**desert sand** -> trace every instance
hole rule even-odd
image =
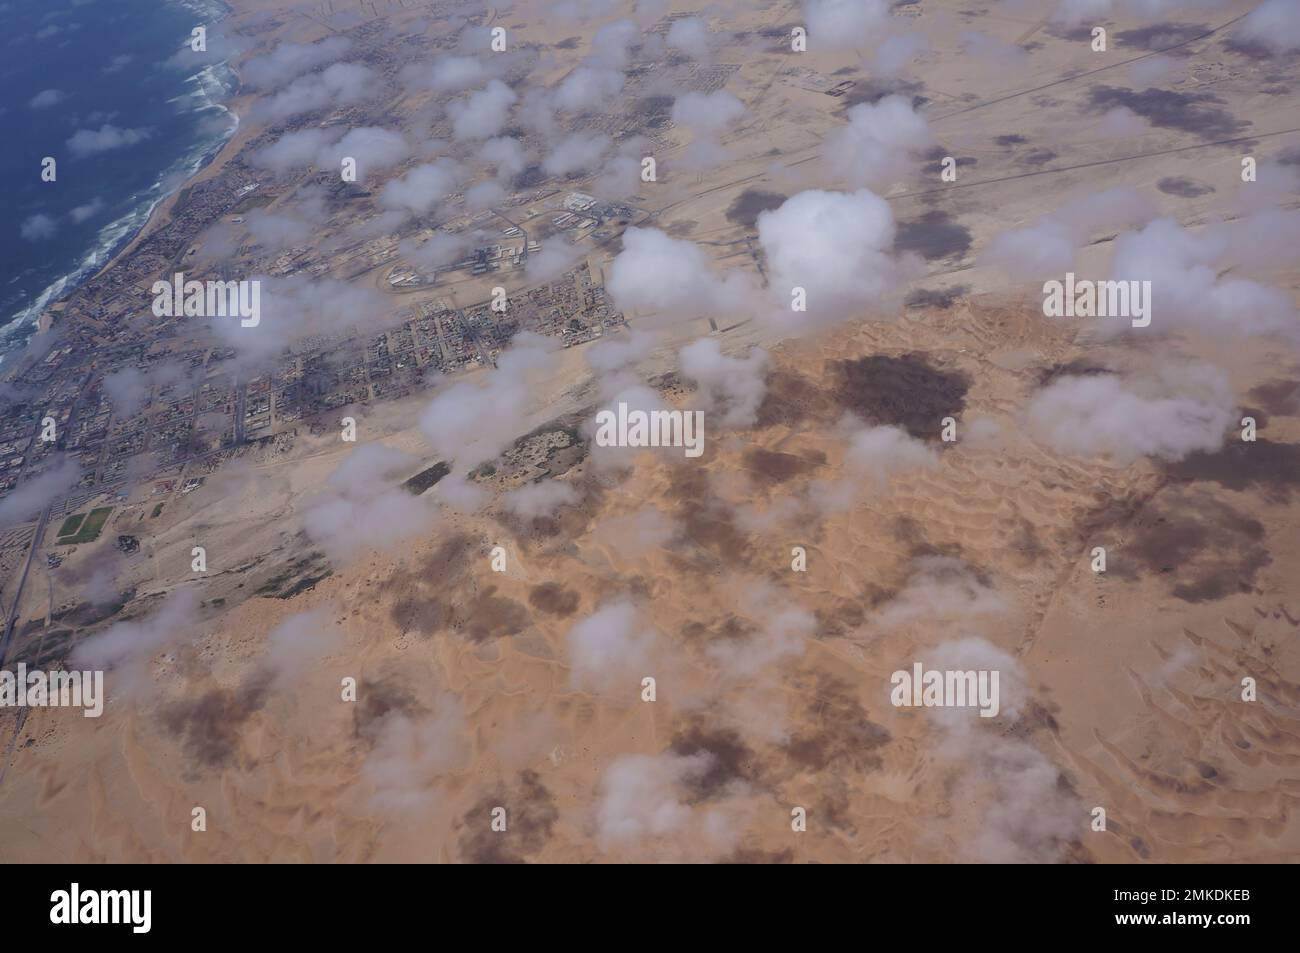
[[[299,437],[290,453],[220,473],[170,513],[133,572],[141,619],[182,587],[206,600],[194,623],[146,662],[147,685],[114,695],[102,719],[63,709],[30,713],[0,782],[0,857],[7,861],[226,862],[1294,862],[1300,853],[1300,685],[1300,517],[1295,355],[1263,340],[1101,338],[1085,321],[1046,321],[1038,294],[977,262],[975,252],[1001,230],[1031,222],[1077,191],[1134,185],[1189,228],[1218,218],[1237,179],[1240,151],[1154,124],[1139,136],[1109,142],[1062,104],[1082,99],[1088,47],[1049,34],[1046,15],[990,15],[980,26],[1009,42],[1046,44],[1014,78],[955,55],[961,4],[917,4],[933,36],[924,74],[925,114],[950,153],[973,158],[953,192],[912,185],[886,194],[924,264],[915,286],[948,294],[798,337],[746,320],[712,335],[730,355],[761,344],[771,357],[756,423],[713,433],[700,460],[647,451],[614,467],[587,453],[550,477],[573,488],[573,501],[536,520],[506,512],[498,495],[478,512],[455,510],[440,483],[419,498],[435,515],[420,536],[354,554],[290,599],[247,594],[272,573],[317,548],[300,534],[302,515],[351,449],[332,431]],[[1143,364],[1171,351],[1223,367],[1239,404],[1263,418],[1264,452],[1233,447],[1178,462],[1090,460],[1057,452],[1028,432],[1024,405],[1061,368]],[[729,87],[751,110],[725,140],[733,161],[648,194],[658,229],[702,243],[753,235],[742,204],[816,184],[821,141],[834,122],[824,95],[783,84],[775,54],[752,56]],[[1006,658],[1000,716],[951,718],[890,704],[890,673],[975,637]],[[1257,94],[1260,72],[1296,72],[1228,53],[1204,42],[1184,65],[1249,121],[1255,142],[1300,125],[1295,98]],[[878,480],[848,462],[844,413],[925,437],[935,465]],[[563,351],[516,434],[592,409],[598,382],[583,346]],[[626,654],[595,675],[574,664],[573,632],[594,614],[625,604],[635,619]],[[367,410],[366,438],[436,463],[415,422],[429,394]],[[690,406],[691,388],[672,375],[675,347],[710,331],[699,321],[673,327],[636,369],[673,405]],[[304,613],[328,650],[285,676],[268,667],[267,633]],[[538,44],[595,28],[547,25],[523,3],[499,16]],[[307,19],[343,6],[240,3],[238,11]],[[742,23],[748,31],[795,22],[797,5],[766,4]],[[1182,199],[1156,190],[1156,181],[1182,175],[1215,185],[1217,192]],[[202,538],[215,572],[189,582],[189,546]],[[707,244],[718,266],[754,270],[748,255]],[[1052,176],[1020,161],[1035,146],[1054,152]],[[817,58],[823,76],[859,62],[852,51]],[[481,484],[498,494],[523,482],[501,467]],[[935,439],[946,415],[959,420],[956,443]],[[1090,568],[1093,547],[1108,548],[1107,572]],[[1242,677],[1257,680],[1258,701],[1241,700]],[[1297,275],[1279,272],[1272,280],[1294,293]],[[806,573],[791,569],[796,546],[806,551]],[[207,830],[191,829],[194,808],[205,808]],[[805,809],[807,830],[791,830],[794,808]],[[505,808],[506,831],[491,829],[495,807]],[[994,136],[1023,136],[1011,154]],[[1252,4],[1212,14],[1225,23]],[[1103,261],[1105,238],[1083,253]]]

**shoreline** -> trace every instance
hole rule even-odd
[[[232,92],[228,99],[205,105],[204,109],[219,108],[233,118],[234,125],[218,147],[209,147],[194,169],[178,181],[174,188],[155,200],[140,224],[101,265],[75,279],[71,279],[82,266],[78,265],[50,286],[67,281],[69,286],[60,289],[32,319],[16,316],[0,330],[0,338],[21,338],[23,343],[0,354],[0,366],[8,355],[21,353],[33,336],[47,333],[56,326],[61,305],[89,282],[99,279],[170,219],[180,196],[186,189],[218,173],[238,152],[248,137],[243,115],[253,97],[241,94],[242,80],[237,59],[215,61],[206,68],[226,68],[233,76]],[[223,10],[215,22],[221,22],[239,14],[235,4],[227,0],[216,0]],[[93,248],[82,257],[82,261],[95,253]],[[168,174],[165,170],[159,174],[164,177]]]
[[[239,151],[247,140],[247,127],[233,105],[233,101],[222,106],[235,118],[238,124],[231,134],[219,148],[173,190],[157,201],[142,225],[137,230],[135,234],[96,271],[84,280],[90,280],[101,276],[128,254],[162,225],[171,220],[171,215],[182,193],[187,189],[219,173],[224,167]]]
[[[243,77],[239,68],[249,51],[245,51],[240,55],[222,62],[235,76],[234,91],[229,99],[218,104],[235,118],[237,124],[225,142],[171,192],[157,202],[134,236],[127,242],[99,269],[86,280],[98,277],[106,272],[163,224],[169,221],[181,194],[187,189],[218,174],[241,149],[250,137],[250,129],[245,119],[256,96],[243,91]],[[215,0],[224,10],[217,22],[234,19],[258,9],[255,5],[251,7],[243,0]]]

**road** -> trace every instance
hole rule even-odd
[[[41,547],[41,541],[51,513],[52,504],[46,506],[40,516],[27,558],[16,588],[6,622],[3,641],[0,645],[0,669],[6,664],[15,633],[21,599],[31,566],[37,552]],[[24,727],[28,709],[21,706],[17,712],[17,719],[15,729],[0,766],[0,783],[2,783]]]
[[[41,547],[41,543],[51,512],[53,503],[45,507],[40,516],[25,563],[12,599],[11,606],[6,621],[3,639],[0,643],[0,667],[4,666],[7,662],[15,631],[22,594],[36,553]]]

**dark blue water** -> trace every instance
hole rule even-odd
[[[198,24],[216,25],[226,8],[212,0],[0,0],[0,211],[0,353],[25,339],[43,307],[96,271],[140,229],[156,202],[177,189],[228,136],[235,119],[219,105],[234,79],[228,68],[188,51],[190,32]],[[41,181],[42,163],[47,155],[57,161],[55,182]]]

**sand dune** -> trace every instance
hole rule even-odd
[[[1180,479],[1147,462],[1123,469],[1060,457],[1039,446],[1017,425],[1015,409],[1047,361],[998,362],[974,345],[984,327],[1035,323],[981,300],[929,321],[869,326],[775,349],[764,425],[724,436],[696,466],[645,454],[628,474],[610,476],[584,462],[565,475],[581,502],[535,521],[488,513],[447,518],[404,552],[366,555],[290,601],[254,597],[208,625],[203,637],[155,664],[156,697],[115,701],[99,722],[59,711],[33,713],[5,783],[9,860],[480,860],[1175,861],[1295,859],[1297,661],[1284,583],[1296,563],[1288,505]],[[935,444],[939,465],[877,486],[847,465],[840,416],[847,406],[898,423],[954,380],[963,421],[986,415],[1002,427],[990,444]],[[1022,674],[1009,711],[986,723],[889,705],[889,673],[969,635],[1008,655]],[[1142,535],[1207,512],[1194,490],[1245,517],[1265,511],[1265,564],[1253,569],[1226,552],[1206,570],[1231,577],[1228,597],[1188,603],[1155,564],[1141,563]],[[277,690],[265,689],[259,634],[293,613],[318,607],[343,636],[342,647]],[[569,639],[583,618],[623,599],[632,608],[637,637],[614,647],[636,661],[586,681]],[[871,406],[873,390],[846,371],[865,358],[914,382],[907,398]],[[1039,325],[1018,332],[1055,361],[1105,357]],[[948,560],[950,589],[915,588],[925,558]],[[1095,576],[1086,555],[1096,539],[1111,544],[1115,571]],[[946,324],[970,329],[965,350],[941,346]],[[1260,702],[1238,701],[1242,673],[1258,679]],[[790,571],[791,547],[807,548],[808,572]],[[340,701],[340,678],[358,679],[358,701]],[[207,808],[207,832],[189,830],[193,806]],[[790,831],[791,808],[806,808],[808,831]],[[656,677],[657,700],[640,701],[642,676]],[[508,830],[491,832],[491,809],[506,807]],[[1092,807],[1106,808],[1107,831],[1089,830]],[[494,545],[508,551],[504,574],[489,567]]]
[[[977,254],[997,233],[1033,224],[1076,194],[1133,184],[1190,230],[1215,222],[1226,206],[1211,192],[1175,201],[1180,175],[1236,185],[1241,150],[1185,151],[1187,135],[1208,144],[1179,110],[1151,108],[1145,129],[1122,140],[1099,133],[1109,98],[1068,80],[1093,66],[1088,49],[1038,15],[988,17],[988,34],[1038,50],[1010,86],[997,58],[962,59],[964,19],[930,3],[913,5],[931,43],[926,80],[897,88],[921,96],[938,142],[966,160],[960,187],[938,200],[931,185],[885,189],[906,252],[928,293],[798,335],[739,312],[711,333],[707,321],[632,313],[630,327],[660,335],[631,371],[674,408],[693,408],[706,396],[678,371],[678,348],[704,336],[733,358],[760,344],[770,355],[753,424],[711,429],[698,460],[675,449],[612,457],[592,448],[586,428],[609,380],[590,369],[591,344],[558,352],[501,455],[456,469],[415,501],[376,480],[358,502],[331,481],[349,454],[327,413],[282,456],[250,457],[171,508],[127,580],[137,593],[125,613],[143,626],[170,600],[194,593],[194,622],[135,659],[148,678],[111,682],[103,718],[53,708],[28,714],[0,784],[0,858],[8,862],[1059,862],[1100,863],[1293,862],[1300,859],[1300,609],[1293,584],[1300,569],[1300,418],[1293,358],[1266,338],[1213,338],[1187,328],[1160,339],[1106,337],[1083,321],[1045,320],[1036,286],[1007,280]],[[755,216],[825,177],[823,147],[846,110],[792,74],[774,50],[739,47],[733,91],[755,107],[722,138],[728,161],[675,178],[649,197],[655,229],[690,239],[758,285]],[[1028,407],[1050,382],[1069,376],[1120,378],[1170,358],[1216,364],[1238,408],[1262,420],[1260,441],[1132,461],[1066,451],[1032,421]],[[1294,125],[1295,102],[1257,91],[1273,67],[1208,43],[1181,60],[1194,101],[1204,86],[1251,111],[1260,142]],[[944,663],[1003,673],[999,713],[894,706],[891,674]],[[410,476],[439,462],[417,420],[433,393],[366,408],[364,440],[411,459]],[[371,548],[364,504],[391,490],[411,517],[400,543]],[[541,23],[523,3],[499,15],[529,41],[553,45],[593,26]],[[568,489],[539,517],[507,504],[541,476]],[[735,43],[788,27],[788,4],[766,4],[744,21]],[[362,515],[332,535],[313,531],[319,501],[352,503]],[[274,12],[276,38],[294,36],[292,4],[240,3],[241,14]],[[861,67],[857,54],[838,50],[815,59],[821,76]],[[1082,243],[1079,268],[1101,266],[1117,235]],[[190,546],[204,538],[213,570],[196,582],[187,572]],[[556,453],[524,438],[547,428],[581,437]],[[308,631],[278,657],[273,633],[306,620]],[[1140,57],[1151,39],[1135,27],[1119,48]],[[681,136],[664,144],[667,169],[688,147]],[[462,505],[467,483],[484,491],[483,506]],[[1190,30],[1198,15],[1183,13],[1164,26]],[[485,368],[461,379],[474,387],[494,378]],[[944,417],[955,418],[956,442],[941,440]],[[872,459],[877,437],[901,452]],[[1104,574],[1091,568],[1096,546],[1108,553]],[[1294,273],[1275,277],[1294,296]],[[5,739],[19,726],[3,711]]]

